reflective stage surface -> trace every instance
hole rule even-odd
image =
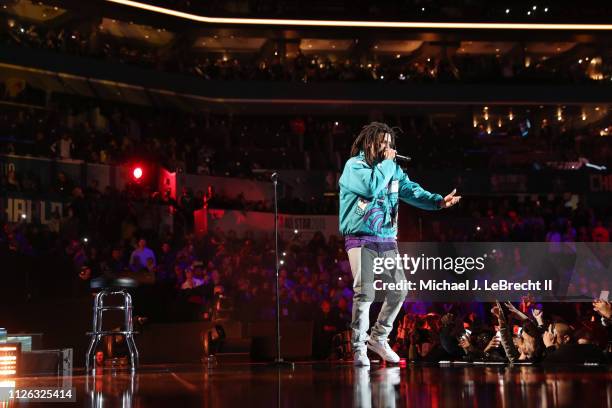
[[[51,387],[74,388],[77,402],[58,403],[52,402],[41,403],[30,401],[26,406],[146,407],[176,407],[193,406],[216,407],[396,407],[412,406],[422,407],[470,406],[475,407],[539,407],[552,406],[583,407],[612,407],[612,371],[606,367],[562,367],[550,368],[519,366],[514,367],[494,366],[464,366],[411,365],[399,367],[373,366],[369,369],[358,369],[349,364],[297,363],[294,369],[278,369],[262,364],[242,364],[219,364],[212,367],[189,365],[144,366],[134,374],[124,371],[99,372],[95,376],[78,375],[59,377],[26,377],[9,380],[0,380],[3,386],[12,384],[17,388],[38,388]],[[18,406],[5,400],[0,406]]]

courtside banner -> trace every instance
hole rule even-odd
[[[360,260],[360,279],[355,279],[356,287],[371,300],[382,301],[388,296],[405,296],[410,301],[466,302],[471,301],[519,301],[525,296],[530,296],[540,302],[555,301],[573,302],[590,301],[595,298],[607,297],[612,276],[612,243],[584,242],[471,242],[449,243],[421,242],[401,242],[396,250],[380,251],[378,245],[370,244],[351,250],[362,252],[351,258]]]

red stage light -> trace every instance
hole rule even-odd
[[[141,167],[135,167],[132,172],[132,174],[135,180],[139,180],[141,179],[143,175],[143,171]]]

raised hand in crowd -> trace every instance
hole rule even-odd
[[[543,326],[544,322],[543,317],[543,311],[539,309],[532,309],[532,311],[531,312],[538,325],[539,326]]]
[[[603,318],[608,319],[612,318],[612,304],[608,301],[603,300],[599,299],[597,299],[593,301],[593,310],[600,314]]]

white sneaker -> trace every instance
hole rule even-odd
[[[360,348],[354,351],[354,358],[353,362],[354,366],[361,366],[365,367],[366,366],[370,367],[370,361],[367,355],[367,350],[364,348]]]
[[[382,341],[378,341],[370,338],[367,343],[367,348],[371,350],[377,354],[383,359],[388,362],[393,363],[399,363],[400,358],[391,348],[386,340]]]

